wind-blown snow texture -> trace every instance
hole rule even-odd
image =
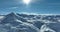
[[[0,32],[60,32],[60,15],[33,15],[21,14],[17,14],[11,13],[7,15],[6,15],[2,17],[1,15],[0,18]]]

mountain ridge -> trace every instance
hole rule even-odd
[[[49,32],[47,31],[52,32],[57,32],[55,31],[59,32],[59,27],[58,26],[60,25],[59,23],[60,23],[59,19],[60,21],[60,15],[31,15],[23,14],[13,13],[13,12],[9,14],[4,16],[2,20],[0,20],[0,30],[8,32],[26,32],[24,31],[29,32]],[[56,23],[56,27],[54,27],[55,25]],[[6,28],[5,29],[5,27],[6,27]],[[58,31],[57,29],[58,28]],[[3,30],[4,29],[6,30]],[[8,29],[8,30],[7,31],[7,29]],[[45,29],[45,30],[44,31],[44,29]]]

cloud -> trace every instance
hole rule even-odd
[[[31,15],[47,15],[45,16],[52,15],[60,15],[58,14],[42,14],[38,13],[26,12],[20,12],[20,14],[24,14]]]
[[[40,15],[38,13],[34,13],[28,12],[21,12],[21,14],[33,15]]]

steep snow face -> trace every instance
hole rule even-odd
[[[57,32],[60,32],[60,23],[52,23],[47,26],[49,27]]]
[[[5,16],[4,17],[0,16],[0,21],[1,19],[0,24],[0,32],[60,32],[60,15],[33,15],[21,14],[9,13],[11,14],[9,14]]]

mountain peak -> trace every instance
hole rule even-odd
[[[12,12],[9,14],[16,15],[14,14],[16,13]]]
[[[17,15],[13,12],[12,12],[9,14],[5,16],[15,16]]]

